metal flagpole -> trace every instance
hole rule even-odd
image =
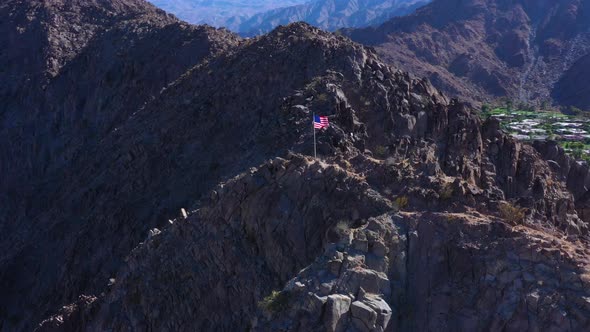
[[[313,111],[312,116],[312,126],[314,141],[314,159],[317,159],[316,141],[315,124],[315,114]]]

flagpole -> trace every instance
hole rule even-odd
[[[317,159],[316,141],[315,124],[315,112],[313,112],[312,115],[312,126],[314,141],[314,159]]]

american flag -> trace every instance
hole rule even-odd
[[[327,117],[325,116],[320,116],[314,115],[313,124],[314,122],[314,128],[317,129],[321,129],[329,127],[329,122]]]

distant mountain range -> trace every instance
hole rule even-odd
[[[227,27],[243,35],[256,35],[268,32],[277,26],[299,21],[303,21],[326,30],[332,31],[346,27],[363,27],[380,24],[393,17],[409,14],[419,7],[427,4],[430,0],[316,0],[304,4],[272,10],[260,13],[246,19],[236,17],[227,21]]]
[[[341,28],[352,27],[363,27],[380,24],[393,17],[411,13],[417,8],[430,2],[430,0],[298,0],[276,1],[269,0],[245,1],[232,0],[219,2],[211,1],[185,0],[151,0],[153,4],[191,23],[208,24],[217,27],[225,27],[244,36],[252,36],[268,32],[279,25],[284,25],[299,21],[303,21],[326,30],[334,31]]]
[[[198,24],[208,24],[217,27],[227,26],[228,20],[234,21],[243,19],[257,13],[263,12],[281,7],[286,7],[305,3],[310,0],[225,0],[221,1],[207,0],[149,0],[150,2],[166,11],[175,15],[179,18],[188,22]]]
[[[383,59],[394,65],[419,75],[428,77],[439,88],[444,90],[450,95],[478,103],[507,96],[516,101],[539,104],[551,102],[561,106],[574,106],[590,111],[590,81],[589,77],[590,51],[590,0],[531,1],[527,0],[504,1],[498,0],[437,0],[411,15],[393,19],[376,28],[344,31],[355,41],[375,47]]]

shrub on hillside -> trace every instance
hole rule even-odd
[[[409,204],[409,201],[407,197],[405,196],[399,196],[394,200],[394,204],[397,209],[398,210],[402,210],[406,208]]]
[[[259,302],[259,307],[271,313],[275,313],[280,312],[286,309],[288,305],[289,299],[289,294],[285,292],[281,291],[272,291],[269,295]]]
[[[379,158],[384,158],[387,156],[388,152],[388,148],[384,146],[380,145],[376,146],[374,150],[375,150],[375,156]]]
[[[511,224],[515,225],[520,223],[524,220],[525,216],[525,211],[524,209],[507,202],[500,204],[499,209],[500,214],[503,219]]]
[[[445,183],[442,187],[439,193],[439,195],[440,199],[445,201],[449,200],[453,197],[454,191],[452,184],[453,183]]]

